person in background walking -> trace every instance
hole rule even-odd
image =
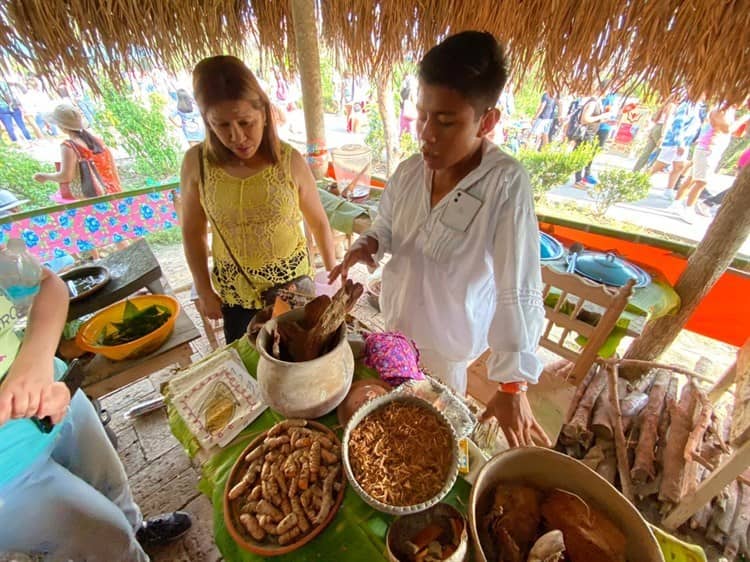
[[[176,109],[170,117],[170,121],[176,126],[181,128],[184,137],[189,146],[193,146],[201,142],[205,139],[205,127],[201,115],[188,92],[184,88],[177,90],[177,104]]]
[[[15,90],[14,86],[6,82],[0,82],[0,119],[9,137],[12,142],[18,142],[18,138],[16,134],[15,127],[17,126],[26,140],[31,141],[32,137],[25,124],[20,101],[18,94]]]
[[[542,96],[534,117],[531,134],[534,139],[534,143],[540,151],[549,141],[555,111],[558,104],[557,93],[549,86]]]
[[[597,133],[599,148],[604,148],[617,124],[617,119],[619,112],[619,97],[616,93],[612,92],[603,97],[602,104],[604,111],[609,114],[609,118],[600,122],[599,128]]]
[[[661,146],[663,139],[666,125],[670,122],[675,109],[674,95],[671,95],[666,98],[651,118],[652,126],[648,133],[646,145],[637,159],[632,171],[636,172],[641,171],[648,163],[654,151]]]
[[[671,123],[668,127],[663,139],[660,151],[655,162],[649,171],[649,175],[661,172],[671,165],[667,186],[664,191],[664,197],[673,201],[675,194],[674,189],[678,179],[686,167],[686,163],[688,159],[688,148],[700,127],[699,104],[689,101],[684,93],[681,102],[677,108]]]
[[[584,129],[583,134],[574,139],[574,150],[584,143],[593,141],[597,137],[601,148],[601,138],[598,133],[601,122],[609,118],[611,114],[604,110],[602,103],[602,96],[605,90],[606,82],[602,81],[591,97],[586,100],[576,111],[580,111],[579,123]],[[590,185],[594,185],[598,182],[591,172],[592,160],[583,169],[575,173],[575,186],[585,189]]]
[[[43,90],[39,79],[33,75],[26,78],[26,89],[21,98],[24,112],[33,120],[38,138],[42,139],[45,135],[53,137],[58,135],[58,129],[54,124],[46,120],[46,116],[52,108],[52,100]]]
[[[695,206],[709,179],[713,177],[721,159],[729,144],[732,134],[748,120],[748,116],[738,121],[735,121],[736,107],[719,104],[711,110],[701,129],[693,157],[692,177],[683,183],[678,189],[675,200],[669,210],[675,212],[686,222],[692,224],[695,219]]]
[[[400,130],[399,139],[405,134],[411,135],[413,139],[417,140],[416,121],[418,117],[416,103],[417,86],[407,81],[401,91],[402,99],[400,117]]]

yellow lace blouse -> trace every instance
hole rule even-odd
[[[204,153],[204,182],[200,190],[201,203],[214,230],[212,237],[213,264],[212,281],[223,303],[253,309],[262,308],[261,294],[267,289],[313,273],[308,255],[306,240],[303,232],[298,190],[291,177],[291,146],[281,142],[281,161],[243,180],[232,176],[219,167],[208,162]],[[232,253],[252,282],[252,286],[242,274],[222,241],[222,236],[230,247]]]

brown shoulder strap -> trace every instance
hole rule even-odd
[[[198,148],[199,164],[199,169],[200,181],[201,189],[203,189],[205,174],[203,155],[203,144],[201,143]]]

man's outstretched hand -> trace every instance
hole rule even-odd
[[[349,269],[358,263],[365,263],[370,269],[375,269],[378,265],[374,258],[374,254],[378,251],[378,241],[372,237],[361,236],[349,249],[341,262],[332,269],[329,274],[329,283],[333,283],[339,276],[347,280]]]
[[[510,446],[514,447],[539,445],[549,447],[553,444],[543,429],[536,420],[530,406],[525,392],[509,393],[497,391],[488,404],[479,420],[483,422],[491,417],[495,417],[503,431]]]

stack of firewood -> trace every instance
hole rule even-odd
[[[731,452],[728,444],[730,421],[731,408],[714,408],[703,391],[692,382],[663,369],[654,369],[634,384],[617,378],[603,366],[595,365],[577,390],[557,442],[557,449],[579,459],[616,486],[644,512],[658,517],[666,514],[682,499],[694,493],[697,487]],[[719,548],[729,560],[735,560],[740,552],[749,559],[750,483],[741,477],[694,515],[683,528],[702,534]]]

